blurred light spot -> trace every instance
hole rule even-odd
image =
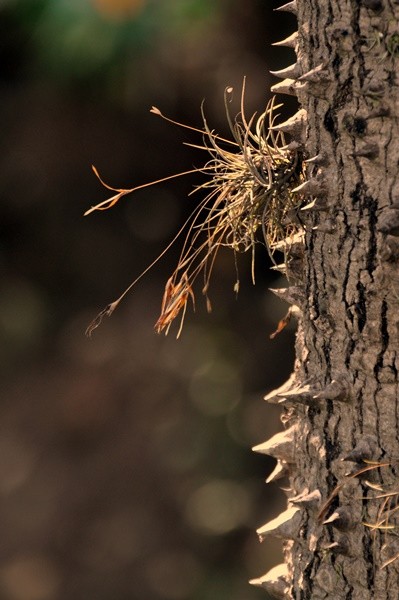
[[[180,375],[192,372],[199,364],[205,360],[209,361],[214,359],[218,354],[214,337],[202,327],[194,322],[194,319],[189,319],[186,317],[186,323],[184,327],[183,332],[178,344],[169,342],[169,338],[165,338],[165,342],[161,350],[162,352],[160,358],[163,365]],[[192,316],[191,314],[186,316]]]
[[[262,544],[259,544],[259,540],[254,535],[249,535],[243,548],[242,553],[242,565],[246,570],[249,576],[245,579],[253,578],[254,574],[267,572],[270,569],[277,564],[284,562],[281,540],[270,536],[266,545]],[[278,505],[276,509],[284,510],[282,505]],[[254,522],[254,529],[257,526]],[[272,518],[272,514],[270,514],[270,518]]]
[[[189,391],[191,399],[197,408],[206,415],[213,416],[219,416],[227,413],[240,401],[241,395],[242,383],[236,366],[222,360],[218,360],[211,363],[206,363],[195,373],[191,379]]]
[[[47,600],[56,596],[60,583],[60,577],[53,563],[43,557],[34,556],[36,557],[20,557],[10,561],[0,568],[0,584],[6,592],[8,600]]]
[[[108,572],[121,568],[133,563],[134,561],[142,551],[142,541],[144,534],[142,525],[147,519],[141,519],[139,510],[136,516],[133,512],[121,511],[104,518],[97,520],[92,526],[84,543],[82,555],[85,563],[93,568],[107,571]]]
[[[40,156],[37,140],[35,140],[35,144],[30,145],[29,141],[19,142],[19,147],[8,152],[6,157],[2,157],[1,173],[2,185],[7,189],[12,189],[12,203],[13,207],[19,210],[26,210],[26,208],[38,203],[43,203],[43,199],[47,193],[46,186],[48,182],[49,176],[43,161]],[[36,185],[31,185],[33,180]]]
[[[245,489],[237,483],[228,481],[218,480],[214,480],[204,485],[194,492],[189,499],[186,508],[186,519],[192,527],[206,534],[213,535],[223,535],[245,524],[250,515],[250,502],[249,497]]]
[[[110,382],[103,376],[97,373],[74,373],[70,380],[65,383],[63,391],[59,393],[58,399],[61,421],[64,428],[72,432],[87,431],[95,431],[103,428],[115,412],[119,404],[115,400],[114,393],[110,387]]]
[[[232,438],[242,445],[247,446],[252,446],[257,444],[271,436],[279,429],[280,417],[281,417],[280,406],[263,403],[261,394],[253,396],[247,396],[240,406],[240,410],[234,412],[228,419],[228,428]]]
[[[45,319],[45,308],[39,292],[28,282],[20,280],[12,282],[8,282],[6,289],[3,289],[0,295],[0,335],[5,338],[7,342],[17,346],[24,346],[37,339],[43,328]]]
[[[148,586],[157,594],[161,597],[170,600],[179,600],[191,597],[202,575],[203,570],[200,564],[194,557],[187,553],[181,552],[169,552],[154,557],[148,562],[146,570],[146,577],[148,581]]]
[[[114,19],[123,19],[135,17],[144,7],[147,1],[143,0],[90,0],[98,12],[104,17]]]
[[[12,492],[19,488],[28,479],[32,472],[36,457],[33,449],[29,448],[16,438],[2,436],[0,439],[0,493],[7,494]]]
[[[199,430],[182,416],[162,422],[154,431],[153,436],[154,441],[161,463],[165,466],[171,468],[176,471],[182,472],[193,469],[204,458],[207,449],[204,438]]]
[[[236,443],[246,448],[252,444],[252,440],[249,436],[245,435],[247,433],[244,428],[243,420],[246,415],[248,406],[246,402],[246,397],[239,405],[235,406],[233,410],[227,415],[226,421],[228,430],[231,437]]]

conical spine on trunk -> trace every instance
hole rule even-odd
[[[328,159],[325,153],[321,152],[316,155],[310,158],[304,160],[304,163],[307,164],[319,166],[326,166],[328,163]]]
[[[288,540],[293,540],[298,538],[299,528],[302,518],[302,511],[296,507],[290,507],[279,515],[258,529],[257,528],[257,533],[260,540],[262,542],[269,536],[275,537]]]
[[[282,300],[291,304],[296,305],[300,307],[303,304],[305,297],[304,289],[299,286],[293,286],[288,288],[268,288],[272,293]]]
[[[279,94],[283,94],[293,96],[297,96],[296,86],[295,88],[296,80],[288,78],[271,86],[272,93]]]
[[[298,33],[296,30],[295,32],[286,38],[280,41],[276,42],[273,43],[272,46],[287,47],[294,48],[295,50],[298,46]]]
[[[323,521],[323,525],[327,525],[330,524],[334,527],[341,531],[348,531],[354,528],[355,524],[350,508],[346,506],[344,506],[336,509],[327,519]]]
[[[296,15],[298,10],[297,5],[297,0],[292,0],[292,1],[281,6],[273,10],[285,12],[290,12]]]
[[[288,463],[295,463],[295,440],[298,430],[297,425],[293,425],[288,429],[273,436],[267,441],[254,447],[253,446],[253,451],[258,453],[265,454],[284,461]]]
[[[295,141],[298,141],[303,143],[306,131],[307,114],[305,109],[300,109],[291,117],[284,122],[273,126],[271,128],[272,131],[281,132],[285,133],[290,134]]]
[[[326,189],[322,178],[311,178],[306,181],[290,191],[293,193],[299,193],[305,196],[319,196],[325,193]]]
[[[283,383],[280,387],[273,390],[268,393],[264,398],[265,401],[271,403],[275,404],[279,402],[280,398],[284,395],[284,393],[289,391],[297,386],[296,381],[295,375],[291,373],[291,375],[287,381]]]
[[[250,584],[264,589],[271,596],[278,599],[283,600],[287,597],[288,587],[287,583],[288,579],[288,569],[287,564],[283,563],[276,566],[271,569],[264,575],[258,578],[250,580]]]
[[[317,510],[320,506],[321,500],[321,494],[319,490],[314,490],[311,492],[306,491],[296,497],[290,498],[290,502],[295,505],[301,506],[301,507],[313,510]]]
[[[282,460],[277,460],[277,464],[273,470],[266,479],[265,482],[268,484],[274,482],[287,476],[290,471],[290,467],[288,463]]]
[[[299,78],[297,77],[300,77],[302,73],[302,69],[298,61],[295,63],[283,69],[276,71],[270,71],[270,73],[276,77],[283,79],[288,78],[294,79],[295,80]]]

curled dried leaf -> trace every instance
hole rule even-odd
[[[179,314],[182,311],[181,323],[177,335],[177,339],[180,335],[182,330],[188,300],[190,297],[195,308],[195,299],[194,294],[188,280],[187,273],[184,273],[180,281],[176,285],[174,282],[172,276],[168,281],[165,288],[161,309],[161,314],[155,325],[155,330],[159,333],[166,329],[166,334],[167,333],[173,321]]]

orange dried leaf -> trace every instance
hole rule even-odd
[[[279,333],[285,329],[285,328],[289,323],[291,319],[291,315],[292,313],[291,308],[290,308],[285,316],[279,322],[276,330],[271,334],[269,335],[270,339],[274,339]]]
[[[161,307],[161,314],[155,325],[156,332],[159,333],[166,329],[166,335],[168,332],[171,324],[181,311],[183,311],[180,325],[177,336],[179,338],[182,328],[188,299],[190,296],[195,309],[195,299],[194,294],[188,280],[186,272],[184,274],[179,282],[176,286],[173,281],[173,277],[170,278],[166,284]]]

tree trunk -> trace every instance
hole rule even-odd
[[[285,562],[254,582],[280,598],[310,599],[397,600],[399,596],[399,518],[394,508],[399,504],[399,418],[398,391],[399,349],[398,338],[399,316],[399,180],[398,176],[399,146],[398,113],[399,1],[391,0],[296,0],[282,8],[298,14],[298,33],[280,44],[295,48],[298,63],[278,75],[288,78],[274,87],[274,91],[297,94],[301,107],[298,117],[290,122],[294,142],[302,147],[307,163],[307,182],[298,191],[307,206],[298,212],[304,228],[304,255],[302,276],[283,294],[300,306],[295,371],[288,384],[265,397],[270,402],[282,402],[285,431],[255,449],[279,459],[272,480],[289,471],[290,489],[287,511],[257,531],[261,539],[273,534],[284,539]]]

